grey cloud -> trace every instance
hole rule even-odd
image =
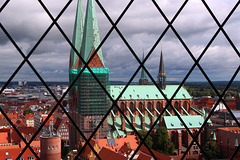
[[[167,25],[151,1],[134,1],[132,5],[117,26],[141,61],[143,52],[148,53]],[[38,3],[37,1],[22,0],[20,1],[10,1],[9,4],[0,15],[0,20],[20,47],[25,53],[29,52],[39,38],[50,24],[51,20]],[[213,20],[200,1],[189,1],[186,7],[173,24],[173,25],[196,58],[198,57],[217,29],[217,25]],[[43,40],[29,59],[44,78],[48,80],[68,80],[68,66],[70,47],[56,27],[55,26]],[[169,80],[180,80],[183,78],[194,63],[192,59],[173,33],[171,29],[165,35],[145,64],[146,67],[155,79],[158,71],[159,59],[159,55],[162,49],[164,56],[164,61],[166,73]],[[128,80],[139,65],[128,49],[115,31],[113,31],[106,43],[102,46],[103,54],[106,66],[110,68],[110,79],[115,80]],[[221,32],[200,62],[208,74],[215,80],[226,79],[226,75],[239,65],[239,58],[224,37]],[[12,72],[22,60],[21,56],[17,52],[0,30],[0,75],[7,74],[8,69]],[[77,1],[74,1],[58,21],[59,24],[71,41],[72,35]],[[103,6],[109,14],[111,18],[115,21],[129,1],[125,0],[114,1],[102,0],[101,2]],[[240,45],[238,33],[240,24],[239,19],[240,13],[236,12],[224,28],[238,49]],[[212,10],[217,16],[221,22],[226,17],[227,13],[233,6],[235,2],[224,0],[216,2],[214,1],[208,1]],[[170,21],[183,2],[170,0],[157,2]],[[96,4],[97,13],[100,36],[102,40],[111,27],[111,25]],[[57,15],[66,2],[64,1],[43,1],[55,17]],[[20,79],[26,77],[30,79],[36,79],[36,76],[30,72],[28,67],[24,67],[20,72],[23,76],[19,74],[16,78]],[[197,67],[189,78],[191,80],[203,79]],[[7,63],[12,62],[12,69]],[[87,1],[83,1],[84,9]],[[218,66],[224,62],[220,70]],[[8,76],[4,76],[0,79],[6,79]],[[26,4],[32,7],[27,7]]]

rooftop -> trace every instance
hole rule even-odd
[[[155,85],[129,85],[125,92],[123,94],[120,100],[128,100],[132,99],[136,100],[141,99],[164,99],[164,98],[158,89]],[[124,89],[125,85],[110,85],[110,89],[113,99],[116,99],[122,91]],[[177,85],[166,85],[166,89],[162,90],[166,97],[170,99],[179,86]],[[190,99],[192,98],[184,87],[181,87],[180,89],[174,98],[175,99]]]

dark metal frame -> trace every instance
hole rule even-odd
[[[225,105],[238,126],[239,128],[240,125],[233,113],[224,100],[223,97],[239,72],[240,68],[239,65],[223,92],[220,94],[199,63],[199,62],[208,49],[219,33],[221,31],[238,56],[240,58],[240,53],[226,32],[223,27],[235,11],[240,4],[240,0],[238,1],[225,19],[222,24],[218,20],[215,16],[206,2],[202,0],[203,4],[219,28],[208,43],[198,58],[196,59],[186,44],[176,30],[172,24],[177,18],[188,2],[188,0],[185,0],[173,18],[169,20],[155,0],[151,0],[154,5],[166,22],[168,24],[151,49],[148,53],[143,61],[141,61],[122,34],[117,25],[128,10],[134,1],[135,0],[130,0],[116,21],[114,22],[104,8],[99,0],[95,0],[97,4],[113,27],[111,28],[105,36],[96,50],[89,60],[90,61],[85,62],[57,22],[58,20],[71,3],[74,0],[69,0],[56,17],[55,19],[41,0],[38,0],[39,3],[51,19],[52,23],[50,25],[31,50],[26,56],[16,43],[1,22],[0,27],[5,34],[20,54],[24,59],[5,84],[0,91],[0,95],[2,93],[25,63],[27,63],[42,83],[46,88],[57,103],[48,116],[32,137],[29,142],[27,142],[2,109],[0,107],[0,111],[16,131],[26,145],[25,147],[19,155],[17,159],[19,159],[28,147],[37,159],[40,159],[30,146],[31,143],[49,119],[59,105],[71,122],[76,128],[86,142],[75,158],[76,160],[86,147],[88,145],[94,153],[98,159],[101,159],[89,142],[99,128],[107,118],[113,108],[116,107],[140,139],[141,142],[130,159],[132,159],[139,149],[144,144],[155,159],[157,158],[146,144],[145,141],[147,137],[153,129],[168,107],[172,108],[176,115],[182,123],[193,140],[182,157],[183,160],[195,141],[198,146],[207,159],[209,159],[209,157],[198,142],[197,138],[203,129],[216,107],[221,102]],[[68,43],[78,55],[84,65],[83,69],[80,72],[64,94],[60,99],[57,98],[37,71],[29,60],[29,58],[55,24],[56,26]],[[112,106],[108,110],[103,118],[89,138],[87,139],[71,117],[66,111],[62,105],[61,102],[77,80],[81,75],[83,70],[87,68],[109,98],[112,102]],[[114,100],[95,75],[91,70],[88,65],[95,55],[111,34],[114,29],[118,34],[131,53],[136,59],[140,66],[136,70],[119,96]],[[170,99],[168,99],[159,87],[154,79],[145,67],[144,64],[169,29],[171,29],[194,62],[194,64],[188,72],[179,86]],[[167,102],[167,104],[150,129],[145,137],[141,137],[129,120],[117,104],[120,98],[137,75],[142,67]],[[208,116],[195,136],[191,132],[180,116],[176,111],[171,103],[177,93],[186,81],[196,66],[197,66],[219,98],[217,102]],[[11,0],[6,0],[0,8],[0,14],[10,1]],[[234,158],[239,150],[240,146],[238,146],[230,159]]]

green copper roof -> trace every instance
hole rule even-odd
[[[109,71],[109,68],[89,68],[91,69],[93,73],[107,73],[108,75]],[[83,68],[79,68],[77,69],[71,69],[69,70],[69,74],[79,74],[82,69]],[[86,67],[85,70],[84,69],[83,73],[90,73],[90,72]]]
[[[75,47],[80,54],[80,52],[82,41],[83,32],[84,20],[84,16],[83,11],[82,4],[81,0],[78,1],[76,16],[75,19],[74,31],[73,34],[72,42]],[[74,68],[79,58],[77,54],[75,53],[73,49],[71,49],[70,54],[71,65],[70,68]]]
[[[181,117],[189,129],[190,128],[200,128],[202,125],[204,121],[204,118],[202,116],[198,115],[189,115],[187,116],[181,116]],[[177,116],[164,116],[163,118],[167,129],[183,129],[185,128],[183,124],[181,122]]]
[[[85,21],[82,44],[81,53],[81,54],[86,62],[89,58],[92,52],[92,51],[96,50],[100,43],[100,39],[98,27],[96,15],[94,0],[88,0],[87,8],[86,12]],[[104,63],[101,49],[99,49],[97,53],[103,65],[104,65]]]
[[[129,85],[128,87],[120,99],[121,100],[129,100],[134,99],[132,100],[149,99],[164,99],[164,98],[159,91],[155,85]],[[114,99],[116,99],[119,95],[125,86],[126,85],[111,85],[110,87],[110,91],[113,98]],[[174,98],[175,99],[191,99],[191,97],[187,91],[184,87],[181,87],[181,88],[178,92]],[[166,90],[162,90],[165,95],[168,97],[166,98],[171,98],[171,97],[176,90],[178,86],[179,85],[167,85],[165,89]]]

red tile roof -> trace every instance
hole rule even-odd
[[[130,147],[129,143],[125,143],[123,146],[122,145],[118,151],[118,153],[123,154],[129,155],[132,151],[132,149]]]
[[[90,145],[87,145],[84,150],[83,153],[83,154],[86,158],[92,151],[92,149],[88,146]],[[92,147],[94,147],[96,143],[96,140],[95,139],[91,139],[90,142],[89,142]],[[85,143],[82,143],[82,147],[84,144]]]
[[[25,116],[26,120],[34,120],[34,114],[26,114]]]
[[[10,148],[6,149],[0,149],[0,159],[3,160],[9,158],[16,159],[22,150],[24,148]],[[31,152],[29,148],[23,153],[23,155],[24,159],[28,159],[29,156],[34,156],[32,152]],[[33,147],[33,150],[38,154],[39,154],[38,156],[40,157],[40,153],[39,151],[40,147],[36,148],[37,147]]]
[[[117,153],[104,147],[103,146],[98,154],[101,159],[106,160],[114,160],[112,159],[117,160],[127,160],[128,158],[123,156],[123,155]],[[98,160],[97,156],[94,160]]]
[[[141,151],[137,159],[138,160],[151,160],[152,156],[149,155],[142,152]]]
[[[226,102],[226,103],[231,110],[235,110],[236,108],[236,102],[231,102],[233,101],[229,102]]]
[[[0,143],[11,143],[9,141],[8,132],[0,132]]]
[[[115,138],[115,142],[116,146],[111,146],[111,148],[108,144],[108,140],[106,139],[98,139],[98,145],[101,147],[99,148],[105,147],[114,151],[118,151],[122,145],[123,146],[125,143],[129,144],[130,148],[132,149],[136,149],[138,147],[138,143],[137,139],[135,135],[127,135],[126,137],[122,138]]]
[[[171,157],[168,156],[156,151],[152,149],[150,150],[153,152],[157,159],[162,160],[171,160]],[[144,146],[141,146],[140,148],[140,152],[141,151],[151,156],[152,156],[148,149]]]

